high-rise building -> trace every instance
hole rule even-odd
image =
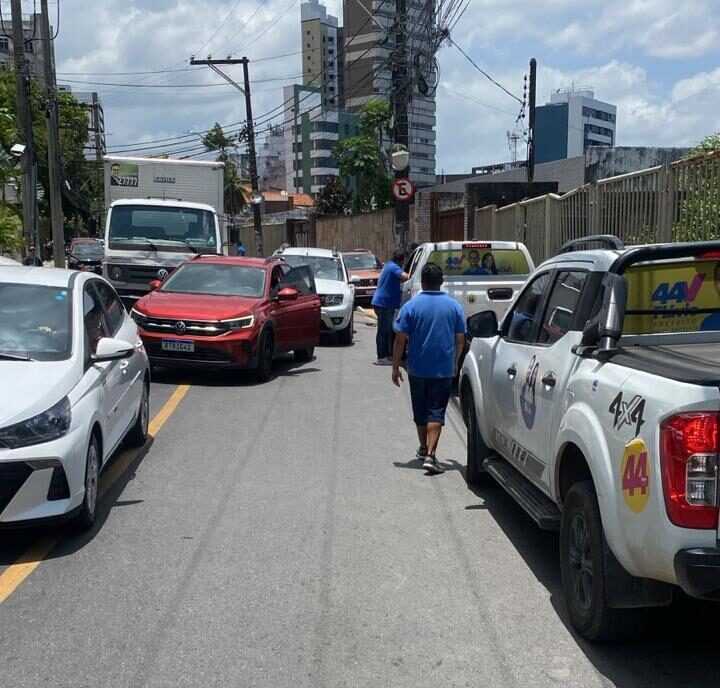
[[[301,5],[301,32],[303,85],[320,89],[323,106],[331,108],[342,107],[342,99],[343,77],[342,73],[343,59],[342,30],[338,26],[338,18],[327,13],[326,8],[317,0],[308,0]]]
[[[543,106],[536,108],[535,129],[535,162],[541,163],[581,156],[589,146],[601,146],[614,147],[616,140],[616,127],[617,109],[615,105],[596,100],[593,91],[588,89],[572,90],[560,90],[552,94],[550,102]]]
[[[43,47],[40,39],[42,15],[37,14],[23,15],[23,32],[25,40],[24,47],[26,58],[32,78],[38,80],[43,88],[45,84],[44,59]],[[6,69],[13,68],[14,47],[12,23],[8,12],[2,19],[0,35],[0,69]],[[52,58],[54,61],[54,42],[51,42],[53,53]],[[49,34],[54,35],[54,30],[51,25]]]
[[[286,190],[311,194],[319,193],[330,180],[341,176],[338,164],[332,156],[334,148],[339,141],[358,134],[358,116],[336,109],[326,109],[322,107],[322,94],[320,89],[296,84],[284,88],[283,99],[288,105],[288,118],[292,117],[292,124],[285,128],[285,144],[283,156],[287,177]]]
[[[369,101],[380,98],[390,99],[392,92],[392,59],[394,39],[393,30],[397,7],[396,0],[346,0],[343,13],[345,52],[345,108],[356,113]],[[406,0],[408,14],[407,29],[408,63],[412,86],[408,115],[409,123],[410,177],[418,186],[435,184],[436,158],[436,107],[434,92],[424,96],[418,88],[415,60],[422,64],[433,59],[429,28],[431,21],[429,14],[434,5],[426,0]]]

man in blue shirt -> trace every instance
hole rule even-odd
[[[403,306],[395,324],[396,335],[394,344],[392,380],[398,388],[403,379],[400,366],[404,348],[408,344],[408,369],[414,420],[420,444],[415,457],[423,462],[423,467],[431,474],[442,473],[444,469],[437,460],[436,451],[445,418],[445,414],[458,364],[465,344],[465,319],[462,307],[451,297],[441,290],[443,279],[442,269],[434,263],[428,263],[423,269],[421,275],[422,291]]]
[[[376,365],[392,365],[393,340],[394,336],[393,329],[393,321],[396,310],[401,306],[401,283],[408,279],[408,275],[403,271],[404,253],[400,250],[396,250],[391,259],[384,266],[379,277],[377,288],[373,297],[372,302],[377,318],[376,346],[377,350],[377,358]]]

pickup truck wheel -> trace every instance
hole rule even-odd
[[[565,496],[560,535],[560,561],[563,591],[572,625],[582,636],[591,641],[612,641],[631,634],[636,630],[643,610],[612,609],[607,602],[603,528],[595,490],[592,481],[583,481],[573,485]]]
[[[478,426],[474,401],[472,394],[469,394],[466,401],[467,449],[466,482],[472,486],[482,486],[490,483],[492,479],[482,468],[483,461],[492,453],[489,447],[485,443]]]

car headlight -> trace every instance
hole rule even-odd
[[[134,308],[132,308],[130,313],[132,318],[138,326],[143,326],[148,322],[148,317],[138,311]]]
[[[109,276],[111,280],[119,282],[123,281],[124,275],[123,269],[117,266],[112,266],[109,270]]]
[[[331,294],[327,295],[321,295],[321,306],[336,306],[342,304],[344,298],[342,294]]]
[[[251,328],[254,324],[254,315],[246,316],[245,317],[221,321],[221,322],[231,330],[238,330]]]
[[[30,446],[54,440],[66,435],[71,425],[71,406],[69,400],[67,396],[50,409],[29,419],[4,428],[0,430],[0,447],[12,449]]]

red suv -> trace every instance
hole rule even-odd
[[[320,326],[320,300],[316,292],[312,272],[305,266],[292,268],[277,258],[264,259],[216,256],[199,256],[181,265],[163,284],[156,280],[150,283],[152,291],[135,303],[132,313],[152,364],[160,366],[207,366],[255,369],[260,380],[267,380],[271,375],[274,354],[292,351],[297,361],[309,361],[319,340]]]

